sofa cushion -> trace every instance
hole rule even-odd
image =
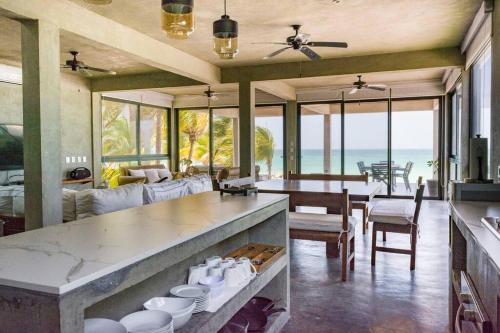
[[[162,201],[180,198],[189,195],[189,191],[188,186],[186,181],[182,180],[175,181],[165,181],[160,183],[152,184],[145,184],[143,187],[143,196],[144,204],[150,204]]]
[[[152,184],[157,182],[161,179],[158,172],[158,169],[145,169],[144,172],[147,179],[147,183]]]
[[[62,190],[63,202],[63,220],[64,222],[68,222],[76,220],[76,193],[78,193],[78,191],[70,189],[63,188]]]
[[[130,176],[135,177],[146,177],[145,171],[141,169],[131,169],[129,170]]]
[[[389,199],[385,200],[376,201],[374,205],[369,214],[369,221],[373,222],[377,222],[395,224],[400,224],[404,225],[412,223],[415,211],[416,205],[414,200]]]
[[[213,191],[213,185],[211,177],[207,174],[201,174],[197,175],[194,175],[188,178],[185,178],[185,182],[186,181],[188,186],[189,194],[195,194],[205,192]]]
[[[117,211],[144,205],[143,204],[143,185],[137,184],[130,184],[111,189],[92,189],[80,191],[76,195],[76,215],[77,219],[81,219],[89,217]]]
[[[303,213],[289,212],[289,225],[290,229],[307,230],[313,231],[332,232],[340,232],[343,230],[342,225],[343,216],[335,214],[325,214]],[[358,221],[355,217],[349,215],[348,222],[349,231],[354,230],[355,226]]]
[[[161,180],[162,179],[167,179],[172,180],[173,178],[172,174],[168,168],[164,168],[166,169],[156,169],[158,170],[158,174]]]

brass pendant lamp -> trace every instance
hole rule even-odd
[[[194,0],[162,0],[162,29],[166,32],[168,37],[174,39],[186,39],[195,31],[194,18]]]
[[[232,59],[239,53],[238,44],[238,22],[230,19],[230,18],[227,14],[226,0],[224,0],[224,15],[218,20],[213,23],[214,51],[221,59]]]

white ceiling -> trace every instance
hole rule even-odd
[[[325,58],[439,48],[459,45],[475,13],[481,4],[481,0],[343,0],[338,3],[328,0],[228,0],[228,14],[240,23],[240,54],[235,60],[220,60],[212,51],[212,22],[220,17],[223,11],[223,0],[195,0],[196,30],[188,40],[181,41],[168,39],[160,28],[160,17],[161,9],[159,0],[114,0],[111,5],[104,6],[92,5],[80,0],[69,0],[78,4],[200,58],[224,67],[237,65],[263,63],[262,57],[277,49],[276,45],[253,45],[252,42],[282,42],[292,33],[291,24],[302,24],[304,32],[312,34],[312,39],[318,41],[344,41],[349,43],[349,49],[317,48],[318,53]],[[278,62],[307,60],[300,52],[288,51],[268,62]]]

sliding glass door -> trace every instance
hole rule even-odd
[[[410,197],[414,195],[418,177],[422,176],[427,189],[424,195],[428,197],[438,197],[439,193],[440,174],[439,169],[441,157],[439,148],[441,131],[440,124],[441,98],[387,99],[301,104],[299,110],[299,150],[300,161],[299,172],[304,173],[318,173],[356,175],[368,173],[370,181],[382,183],[382,195]]]
[[[255,110],[256,114],[255,121],[255,155],[256,163],[259,168],[259,177],[261,180],[283,178],[285,174],[285,166],[286,156],[284,148],[285,127],[284,110],[283,105],[274,105],[270,106],[257,106]]]
[[[300,173],[326,173],[341,174],[341,141],[342,137],[341,128],[341,103],[320,103],[316,104],[301,104],[300,113]]]
[[[439,193],[439,160],[440,156],[439,145],[439,124],[440,102],[438,98],[430,99],[398,100],[392,102],[392,140],[392,151],[391,155],[394,162],[392,191],[393,195],[414,195],[418,177],[423,177],[423,181],[426,186],[425,196],[437,197]]]
[[[345,103],[345,116],[344,120],[345,124],[344,174],[352,175],[361,174],[368,172],[372,181],[379,182],[384,184],[381,194],[387,194],[390,181],[388,157],[388,101],[364,101],[362,102],[349,102]]]

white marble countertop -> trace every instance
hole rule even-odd
[[[239,196],[220,196],[219,192],[205,192],[197,195],[94,217],[70,223],[53,226],[7,237],[0,239],[0,285],[15,287],[54,294],[63,294],[97,279],[192,239],[200,235],[264,208],[287,198],[287,196],[261,193],[256,196],[243,197]]]
[[[450,206],[456,215],[467,227],[477,242],[488,254],[492,261],[500,272],[500,242],[496,236],[481,222],[481,218],[486,217],[500,217],[500,202],[487,202],[465,201],[451,201]]]

